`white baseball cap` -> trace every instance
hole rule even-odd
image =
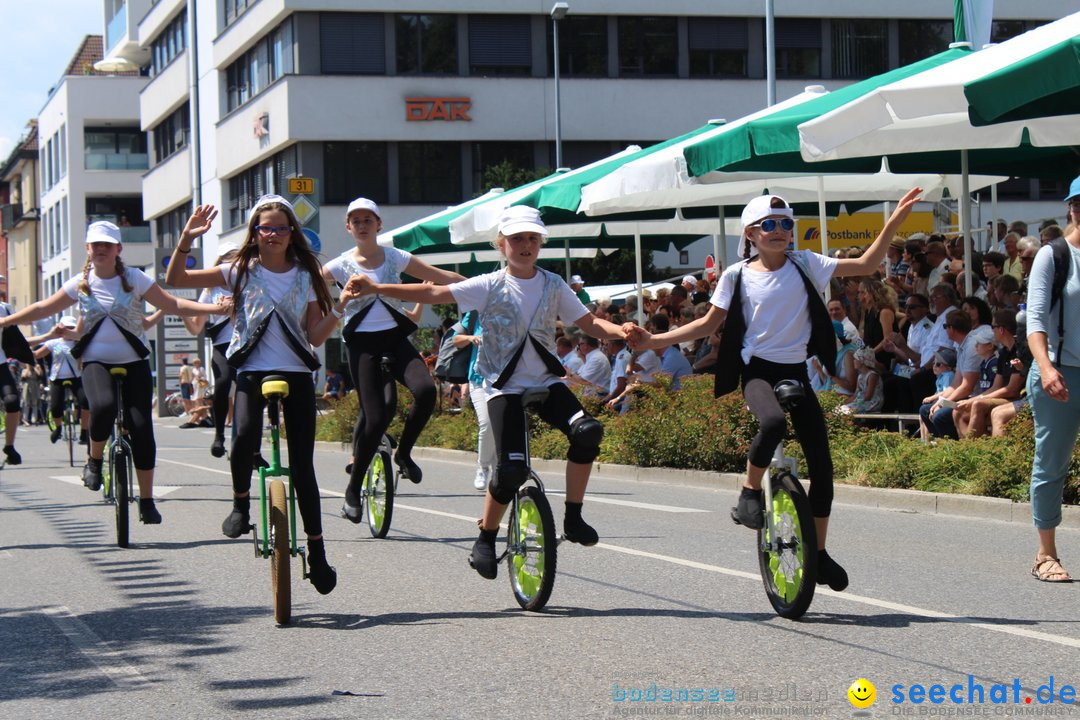
[[[745,206],[741,216],[742,231],[738,251],[740,258],[744,256],[747,243],[746,236],[746,229],[767,218],[776,216],[789,218],[794,220],[793,210],[787,202],[778,196],[772,195],[762,195],[754,198]],[[780,207],[772,207],[774,198],[784,204]],[[750,246],[750,257],[757,254],[756,248]]]
[[[86,243],[95,243],[100,242],[114,244],[121,244],[121,238],[120,229],[113,223],[106,221],[96,221],[88,226],[86,234]]]
[[[546,236],[548,232],[540,216],[539,211],[534,208],[523,205],[515,205],[505,209],[500,217],[498,228],[498,232],[504,236],[508,236],[524,232],[533,232]]]
[[[295,226],[301,225],[298,220],[294,209],[290,202],[280,195],[272,194],[268,194],[260,197],[249,211],[248,218],[248,224],[252,221],[263,207],[270,204],[280,204],[284,206],[292,221]]]
[[[692,275],[687,275],[683,277],[682,284],[691,283],[696,285],[697,281],[696,277]]]
[[[570,282],[571,285],[576,284],[580,284],[584,285],[583,278],[579,275],[572,275]]]
[[[972,330],[971,335],[975,344],[992,344],[995,342],[992,328],[986,325],[982,325]]]
[[[69,315],[65,315],[60,318],[59,324],[69,328],[73,328],[77,327],[78,322],[76,318]]]
[[[346,213],[346,219],[350,216],[353,211],[360,210],[367,210],[371,212],[377,217],[381,219],[381,215],[378,205],[370,199],[360,197],[353,200],[348,206]]]

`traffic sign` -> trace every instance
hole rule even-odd
[[[715,279],[716,271],[716,267],[715,258],[711,254],[706,257],[704,268],[706,279],[711,282]]]
[[[306,195],[314,193],[315,187],[315,183],[314,178],[306,177],[296,177],[288,179],[288,190],[290,194],[297,195]]]

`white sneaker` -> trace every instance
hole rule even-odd
[[[486,489],[488,482],[488,473],[485,467],[478,467],[474,480],[474,488],[478,490],[482,490]]]

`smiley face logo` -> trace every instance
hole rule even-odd
[[[850,686],[847,693],[849,700],[853,706],[860,709],[864,709],[870,707],[874,702],[876,698],[876,689],[874,685],[864,678],[860,678]]]

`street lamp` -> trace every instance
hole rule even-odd
[[[556,160],[555,164],[557,170],[563,168],[562,155],[561,112],[560,101],[560,64],[559,41],[559,22],[566,17],[570,6],[565,2],[556,2],[552,7],[550,13],[553,23],[553,62],[555,93],[555,146]],[[566,254],[565,265],[565,279],[568,284],[571,277],[571,266],[568,237],[564,242]]]
[[[562,147],[561,124],[560,91],[560,64],[559,41],[559,21],[565,18],[569,10],[569,5],[565,2],[556,2],[552,7],[550,14],[553,21],[554,80],[555,88],[555,138],[556,168],[562,168]]]

